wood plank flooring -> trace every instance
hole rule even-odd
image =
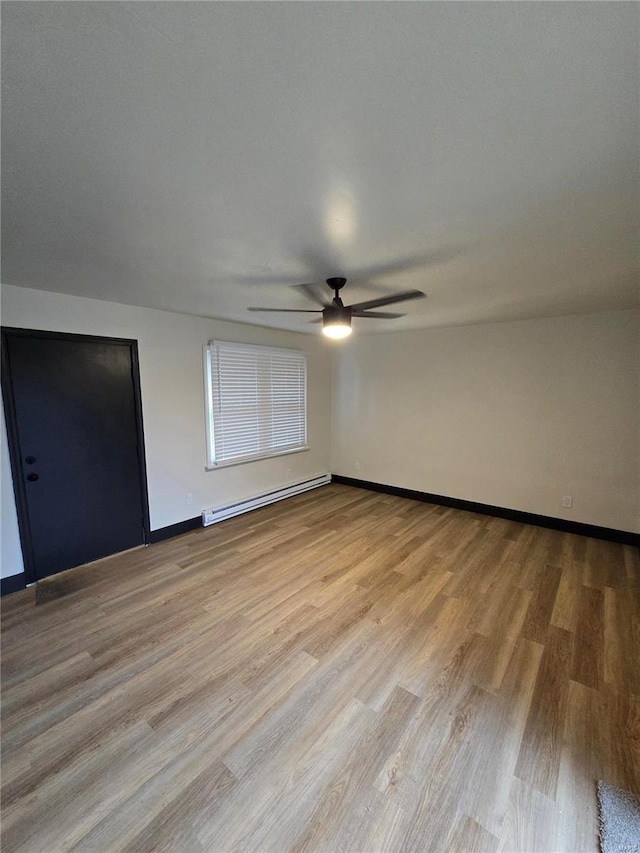
[[[3,853],[57,853],[61,851],[464,851],[598,851],[595,782],[599,777],[640,794],[640,572],[637,549],[333,484],[224,523],[58,575],[37,598],[33,588],[2,599],[3,662],[2,845]]]

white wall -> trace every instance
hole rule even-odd
[[[217,506],[327,471],[378,482],[625,530],[640,531],[640,422],[640,318],[636,310],[360,337],[356,334],[337,348],[315,336],[294,334],[34,290],[2,286],[2,325],[138,339],[152,530],[195,516],[203,507]],[[201,347],[211,338],[305,348],[309,361],[309,451],[206,473]],[[4,428],[1,424],[2,578],[23,571]],[[565,493],[574,496],[573,509],[563,509],[559,503]],[[333,369],[333,429],[331,425],[331,351],[336,353]],[[186,492],[193,493],[193,506],[186,506]],[[329,452],[330,434],[333,438],[332,461]]]
[[[23,565],[11,475],[4,417],[4,409],[0,405],[0,578],[23,572]]]
[[[317,336],[295,334],[35,290],[2,286],[2,324],[8,326],[138,339],[151,525],[153,530],[196,516],[204,507],[216,507],[330,470],[331,384],[330,348]],[[248,343],[303,348],[308,356],[308,451],[208,472],[206,470],[202,348],[210,338]],[[23,571],[4,430],[2,424],[2,578]],[[193,506],[186,505],[186,493],[193,493]]]
[[[332,472],[361,479],[624,530],[640,531],[639,404],[640,324],[638,311],[626,311],[359,337],[354,335],[335,357]],[[573,509],[561,508],[562,495],[573,495]]]

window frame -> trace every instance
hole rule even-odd
[[[308,361],[306,352],[300,349],[269,346],[217,340],[210,340],[203,348],[203,360],[206,443],[206,458],[205,471],[212,471],[220,469],[307,451],[309,450],[308,439]],[[278,451],[262,452],[248,456],[238,457],[216,461],[215,456],[215,437],[214,392],[212,372],[212,360],[210,356],[211,349],[216,346],[221,347],[264,352],[292,354],[302,356],[304,367],[304,395],[303,399],[304,413],[304,444]]]

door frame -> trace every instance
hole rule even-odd
[[[9,337],[19,337],[104,343],[110,343],[130,348],[136,429],[137,434],[139,479],[142,503],[143,544],[150,544],[150,521],[142,406],[137,340],[112,337],[67,333],[2,326],[0,330],[1,342],[1,382],[10,462],[26,584],[31,584],[37,581],[25,485],[23,481],[17,420],[11,375],[7,341]]]

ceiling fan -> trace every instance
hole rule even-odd
[[[396,303],[425,297],[426,294],[418,290],[410,290],[363,302],[345,306],[340,297],[340,291],[345,285],[348,279],[340,277],[334,277],[326,280],[327,286],[334,291],[334,298],[329,302],[320,299],[314,290],[314,286],[310,284],[300,285],[306,294],[323,308],[315,309],[286,309],[250,307],[248,311],[265,312],[311,313],[322,313],[323,334],[332,338],[344,338],[351,334],[351,317],[381,319],[395,319],[405,315],[397,313],[373,311],[372,309]]]

